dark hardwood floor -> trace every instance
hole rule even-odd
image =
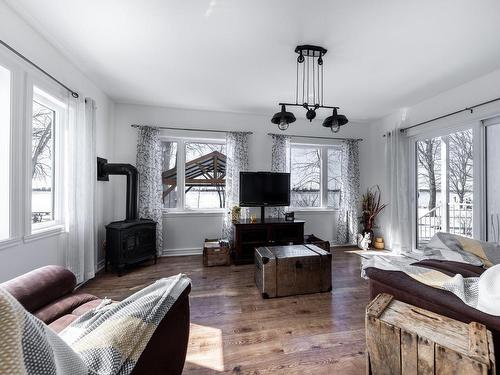
[[[133,269],[120,278],[111,273],[102,273],[85,285],[82,290],[100,296],[120,300],[133,293],[157,279],[182,272],[192,278],[191,307],[191,334],[184,374],[365,374],[365,353],[364,313],[368,298],[368,286],[366,281],[360,278],[360,261],[358,256],[337,248],[333,253],[333,292],[264,300],[260,297],[253,280],[254,265],[203,268],[201,256],[193,256],[161,258],[157,265],[145,265]]]

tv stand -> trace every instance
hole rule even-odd
[[[271,218],[265,219],[263,214],[260,222],[252,222],[249,220],[242,220],[233,223],[234,238],[233,249],[233,259],[235,264],[250,264],[254,262],[254,252],[255,248],[263,246],[273,246],[293,244],[304,244],[304,220],[286,221],[282,219]]]

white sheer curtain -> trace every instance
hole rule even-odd
[[[96,244],[95,235],[96,228],[94,219],[95,203],[96,171],[96,108],[94,99],[70,98],[69,121],[65,142],[65,175],[64,173],[66,200],[65,214],[67,235],[67,244],[65,254],[65,264],[76,276],[78,284],[94,277],[95,273]]]
[[[409,189],[409,138],[397,128],[386,134],[386,164],[387,168],[386,181],[390,198],[388,207],[386,208],[389,212],[389,226],[388,224],[386,239],[388,247],[394,252],[399,253],[411,251],[411,233]]]
[[[228,132],[226,135],[226,166],[225,189],[225,193],[226,197],[225,202],[226,214],[224,218],[222,237],[229,240],[232,240],[232,227],[231,214],[230,212],[233,207],[239,205],[239,190],[240,172],[248,170],[249,161],[248,150],[248,143],[249,133],[245,132]]]
[[[281,135],[273,134],[272,137],[271,169],[272,172],[289,172],[289,165],[290,143],[290,137],[285,135]],[[271,217],[276,218],[283,217],[285,211],[283,207],[271,207]]]

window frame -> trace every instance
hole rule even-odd
[[[160,136],[161,142],[177,142],[177,179],[178,183],[177,188],[177,206],[169,208],[163,206],[162,211],[169,214],[178,214],[201,213],[205,214],[216,213],[222,213],[226,212],[226,208],[190,208],[185,206],[185,175],[186,153],[186,143],[204,143],[221,144],[226,145],[226,138],[195,137],[181,136]]]
[[[289,210],[297,212],[298,211],[329,211],[336,212],[340,210],[340,208],[336,208],[328,205],[328,150],[331,149],[341,150],[341,143],[327,144],[300,142],[290,142],[290,147],[288,151],[288,169],[291,174],[291,156],[292,148],[318,148],[320,151],[320,203],[319,207],[294,206],[290,206]],[[341,187],[340,193],[341,195],[342,188]]]
[[[418,172],[416,167],[417,163],[417,142],[431,138],[442,137],[465,130],[472,129],[473,139],[473,197],[473,212],[472,216],[473,220],[473,238],[484,240],[486,231],[485,225],[486,217],[480,213],[485,209],[485,170],[485,164],[484,127],[481,123],[481,119],[451,123],[442,126],[424,127],[412,131],[408,133],[409,149],[409,187],[412,246],[412,250],[418,250],[418,205],[417,194]]]
[[[69,106],[67,93],[62,91],[59,87],[37,76],[28,76],[26,82],[26,97],[25,149],[25,194],[24,198],[25,204],[25,234],[24,239],[28,241],[42,237],[52,233],[58,233],[64,231],[65,226],[64,207],[64,201],[66,192],[64,188],[64,157],[65,153],[64,142],[69,124]],[[54,219],[41,223],[32,223],[32,178],[31,174],[32,128],[33,101],[36,101],[43,105],[55,111],[54,139],[53,172],[53,215]]]

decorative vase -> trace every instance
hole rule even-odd
[[[380,250],[384,250],[385,248],[385,243],[383,238],[381,237],[376,237],[373,244],[375,249]]]

